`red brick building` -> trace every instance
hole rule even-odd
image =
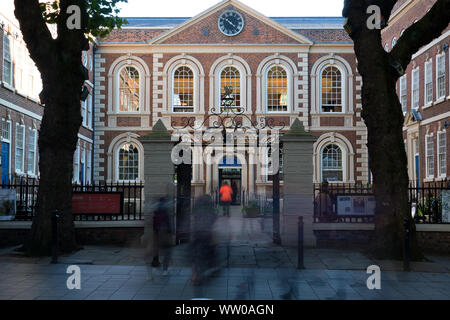
[[[21,34],[18,21],[14,17],[12,0],[6,0],[1,4],[0,21],[0,105],[1,129],[1,167],[2,183],[8,183],[12,177],[27,176],[33,178],[39,178],[39,159],[37,143],[40,125],[45,107],[40,104],[39,94],[42,89],[42,81],[39,73],[27,50],[26,45]],[[81,111],[84,116],[83,125],[80,129],[78,147],[74,159],[74,182],[81,183],[87,183],[92,182],[93,134],[93,79],[94,73],[93,64],[93,47],[88,51],[83,53],[83,63],[89,71],[90,79],[85,84],[89,91],[89,95],[85,102],[81,102]]]
[[[370,179],[366,144],[367,132],[361,117],[361,77],[357,74],[353,43],[344,30],[342,18],[267,18],[239,1],[223,1],[193,18],[128,18],[129,24],[120,30],[115,30],[104,39],[99,39],[96,53],[95,96],[95,181],[132,181],[143,180],[143,150],[138,138],[152,131],[152,127],[160,118],[170,131],[174,121],[180,123],[183,116],[202,121],[219,107],[224,85],[232,85],[237,107],[253,120],[263,117],[273,118],[275,123],[286,122],[287,128],[298,118],[306,129],[318,138],[312,159],[315,168],[314,183],[323,181],[351,183],[367,183]],[[248,193],[265,193],[270,187],[270,178],[264,174],[260,165],[251,165],[249,159],[258,155],[248,154],[234,164],[241,178],[236,182]],[[215,192],[224,169],[219,158],[216,164],[193,166],[193,184],[198,192]]]
[[[448,131],[450,123],[449,56],[450,26],[448,27],[439,38],[422,48],[415,54],[403,77],[397,82],[397,91],[405,113],[404,136],[408,158],[408,167],[410,179],[425,182],[433,182],[446,180],[448,176],[449,160],[447,153],[450,141]],[[395,7],[387,28],[383,30],[383,41],[386,50],[391,50],[404,31],[406,29],[426,14],[434,4],[436,0],[399,0]]]

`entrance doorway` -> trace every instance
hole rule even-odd
[[[241,205],[242,183],[242,166],[240,162],[235,156],[232,163],[227,162],[227,157],[224,157],[219,165],[219,188],[226,182],[232,188],[233,192],[232,201],[232,205]]]
[[[240,168],[219,168],[219,185],[222,186],[226,182],[232,188],[233,192],[232,201],[232,205],[240,205],[241,203],[242,180],[242,173]]]

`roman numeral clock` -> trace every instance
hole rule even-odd
[[[218,20],[218,26],[220,31],[224,34],[228,36],[235,36],[239,34],[243,30],[245,22],[243,16],[238,12],[234,10],[228,10],[221,14]]]

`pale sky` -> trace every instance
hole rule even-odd
[[[266,16],[273,17],[278,17],[299,16],[303,17],[326,16],[342,16],[342,12],[344,0],[239,0],[243,3]],[[128,3],[123,3],[119,6],[121,9],[120,16],[125,17],[193,17],[222,1],[219,0],[145,0],[128,0]]]

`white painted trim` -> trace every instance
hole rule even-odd
[[[0,98],[0,104],[4,105],[6,107],[23,114],[28,116],[32,118],[40,121],[42,120],[42,116],[32,112],[24,108],[14,104],[10,102]]]
[[[424,66],[424,87],[423,85],[424,91],[424,106],[421,108],[424,109],[433,105],[434,97],[434,93],[433,74],[433,61],[431,57],[428,61],[425,61]],[[431,66],[431,80],[432,90],[431,101],[427,101],[427,88],[426,90],[427,82],[426,78],[427,72],[427,71]]]
[[[435,104],[445,101],[446,96],[446,92],[444,92],[444,95],[440,96],[438,96],[439,92],[438,79],[438,62],[440,58],[443,58],[444,60],[444,90],[446,91],[447,88],[445,86],[447,80],[446,68],[446,57],[445,52],[440,53],[442,54],[438,54],[436,55],[435,64],[435,73],[436,79],[435,77],[436,95],[436,99]]]
[[[436,175],[435,158],[435,152],[436,150],[434,141],[433,134],[426,134],[425,137],[425,173],[426,179],[431,180],[429,179],[433,180],[434,179]],[[429,137],[433,138],[433,175],[429,175],[428,168],[428,138],[431,138]]]
[[[92,139],[85,136],[79,133],[78,134],[78,138],[82,139],[83,140],[92,144],[93,144],[93,140]]]
[[[422,125],[426,125],[437,121],[442,120],[446,118],[450,117],[450,112],[447,112],[436,116],[422,121],[421,123]]]
[[[438,38],[434,40],[425,46],[423,47],[416,53],[412,56],[412,60],[413,60],[422,54],[426,52],[433,47],[438,43],[450,36],[450,30],[448,30]]]
[[[421,106],[420,101],[420,68],[418,65],[416,68],[412,70],[411,75],[411,109],[413,109],[418,110],[420,107]],[[417,87],[418,93],[418,106],[416,107],[414,107],[414,75],[415,73],[418,78],[418,89]]]

